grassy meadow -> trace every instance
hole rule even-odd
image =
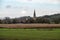
[[[0,40],[60,40],[60,29],[55,29],[51,30],[47,29],[10,29],[4,28],[0,28]]]

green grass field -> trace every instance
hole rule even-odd
[[[39,30],[35,29],[10,29],[0,28],[0,40],[60,40],[60,29],[55,29],[48,31],[50,30],[42,29]]]

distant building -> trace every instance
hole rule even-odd
[[[34,9],[34,12],[33,17],[36,18],[36,14]]]
[[[36,13],[34,9],[33,20],[36,20]]]

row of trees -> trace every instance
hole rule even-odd
[[[46,16],[48,15],[44,16],[35,18],[37,19],[35,20],[31,17],[27,17],[29,16],[25,17],[17,18],[13,18],[5,17],[4,19],[0,19],[0,24],[10,24],[23,23],[46,23],[50,24],[54,23],[55,24],[59,24],[60,22],[60,14],[55,14],[57,15]]]
[[[5,19],[0,19],[0,24],[11,24],[14,23],[12,24],[16,23],[17,20],[15,19],[11,19],[8,17],[3,18]]]
[[[2,20],[0,18],[0,24],[10,24],[23,23],[44,23],[53,24],[51,23],[59,24],[60,22],[60,18],[56,18],[58,19],[54,18],[53,19],[47,18],[36,18],[36,20],[35,20],[32,18],[31,18],[27,20],[19,20],[15,18],[13,19],[8,18],[10,17],[6,17],[6,18]]]

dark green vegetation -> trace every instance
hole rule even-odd
[[[55,29],[51,30],[47,29],[12,29],[0,28],[0,40],[60,40],[60,29]]]
[[[24,23],[41,23],[54,24],[60,24],[60,13],[52,15],[48,15],[37,17],[35,17],[36,19],[34,21],[34,17],[33,17],[27,16],[17,18],[13,18],[7,17],[2,20],[1,18],[0,20],[0,24],[11,24]]]

